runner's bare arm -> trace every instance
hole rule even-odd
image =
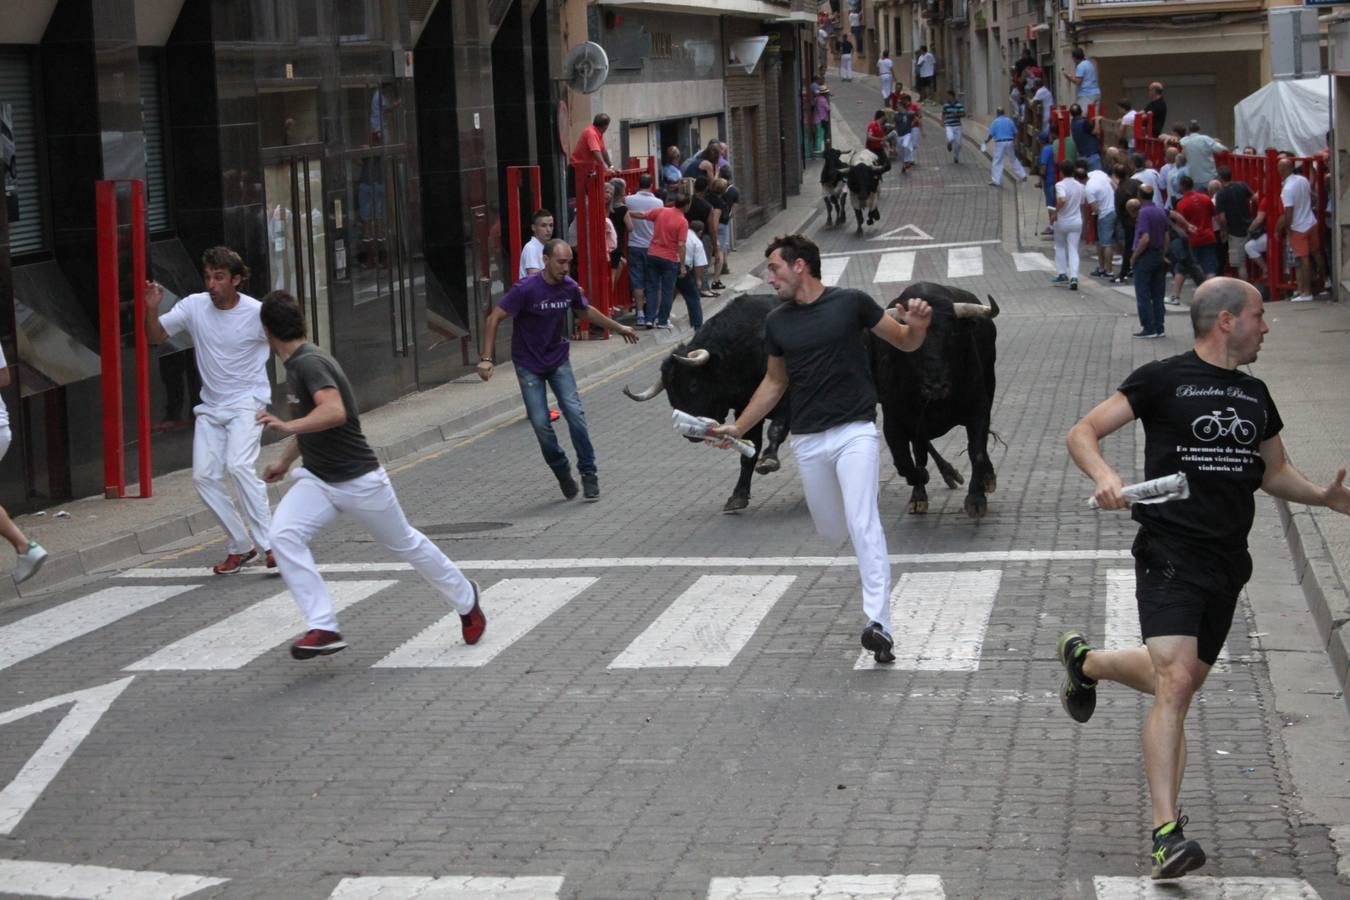
[[[1129,504],[1122,494],[1123,482],[1120,476],[1106,461],[1101,452],[1100,440],[1124,426],[1134,418],[1133,410],[1124,395],[1117,391],[1093,409],[1071,428],[1067,437],[1068,450],[1074,462],[1096,485],[1094,498],[1102,509],[1126,509]]]
[[[163,287],[156,282],[148,280],[145,295],[146,317],[146,332],[148,341],[152,344],[160,344],[169,340],[169,336],[161,324],[158,309],[163,296]]]
[[[1280,436],[1276,435],[1261,444],[1260,452],[1266,467],[1261,488],[1273,496],[1292,502],[1315,506],[1324,506],[1350,516],[1350,490],[1343,485],[1347,469],[1341,468],[1329,486],[1323,488],[1313,483],[1289,462]]]

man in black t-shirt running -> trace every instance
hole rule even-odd
[[[1178,802],[1186,758],[1184,719],[1194,694],[1201,688],[1228,634],[1239,595],[1252,571],[1246,542],[1254,517],[1256,488],[1287,501],[1327,507],[1350,515],[1350,491],[1344,487],[1344,467],[1326,489],[1314,485],[1288,462],[1281,439],[1282,422],[1265,384],[1237,369],[1256,360],[1267,327],[1260,292],[1240,280],[1220,276],[1198,287],[1190,313],[1196,342],[1191,352],[1144,365],[1128,376],[1118,391],[1087,414],[1068,433],[1068,449],[1075,463],[1095,482],[1094,498],[1103,509],[1126,509],[1121,476],[1102,458],[1100,440],[1138,418],[1144,426],[1146,480],[1184,471],[1190,484],[1190,498],[1132,507],[1132,516],[1141,525],[1132,550],[1136,560],[1136,597],[1144,646],[1114,651],[1094,649],[1080,631],[1069,631],[1060,637],[1058,652],[1067,674],[1060,693],[1065,710],[1078,722],[1087,722],[1095,709],[1097,681],[1114,681],[1155,696],[1142,736],[1145,773],[1151,794],[1153,819],[1152,877],[1174,878],[1203,865],[1206,857],[1198,842],[1184,837]]]
[[[714,427],[709,431],[739,438],[770,412],[788,389],[794,448],[807,504],[818,534],[838,544],[850,538],[858,561],[867,624],[861,643],[879,663],[894,662],[890,604],[891,576],[888,551],[878,509],[880,441],[875,423],[877,398],[860,332],[869,329],[904,353],[921,347],[931,320],[931,308],[922,300],[911,300],[902,325],[899,311],[884,312],[874,299],[860,291],[827,287],[822,283],[819,247],[801,234],[776,237],[766,251],[769,284],[783,303],[766,318],[767,372],[750,401],[734,423]]]
[[[286,445],[281,458],[264,469],[263,478],[270,483],[280,481],[297,458],[303,457],[303,466],[293,473],[294,484],[277,507],[272,520],[273,547],[282,576],[308,622],[309,630],[290,647],[295,660],[339,652],[347,646],[338,630],[334,604],[309,550],[310,539],[343,512],[353,515],[385,548],[410,565],[459,612],[464,643],[477,643],[487,624],[479,603],[479,589],[427,538],[408,523],[387,475],[361,431],[356,402],[348,380],[336,361],[306,339],[303,315],[292,295],[276,290],[263,299],[259,315],[270,346],[284,363],[292,418],[287,422],[263,410],[256,415],[261,426],[295,438]]]

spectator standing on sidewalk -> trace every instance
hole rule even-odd
[[[1281,197],[1284,209],[1276,225],[1276,232],[1286,238],[1296,260],[1296,272],[1297,294],[1290,299],[1294,302],[1306,302],[1314,299],[1311,289],[1312,263],[1312,254],[1318,250],[1318,224],[1313,208],[1311,184],[1307,178],[1295,171],[1294,160],[1283,156],[1277,163],[1277,170],[1282,180]]]
[[[920,101],[931,98],[934,92],[936,81],[935,77],[936,59],[925,44],[919,47],[915,63],[916,85],[916,93]]]
[[[1001,185],[1005,157],[1011,166],[1015,177],[1020,181],[1025,181],[1027,175],[1020,161],[1014,151],[1014,141],[1016,134],[1016,125],[1004,112],[1001,107],[996,110],[996,117],[990,124],[985,143],[993,142],[992,154],[991,185],[997,187]]]
[[[733,170],[729,165],[724,165],[719,172],[719,178],[725,181],[726,185],[722,193],[722,199],[724,212],[719,222],[718,229],[718,241],[722,256],[721,272],[716,275],[730,274],[728,256],[732,248],[732,219],[734,212],[734,207],[739,203],[740,195],[739,190],[734,183]]]
[[[1054,97],[1048,85],[1042,82],[1036,87],[1032,97],[1033,106],[1039,105],[1040,127],[1046,131],[1051,131],[1051,113],[1055,104]]]
[[[685,253],[684,262],[675,285],[676,290],[685,301],[691,329],[697,330],[703,324],[703,317],[701,299],[703,295],[700,286],[704,280],[706,268],[709,262],[704,245],[704,224],[696,221],[689,224],[689,235],[685,245]]]
[[[822,86],[814,99],[812,121],[815,127],[816,139],[816,152],[822,154],[829,141],[829,128],[831,111],[830,92],[828,86]]]
[[[946,94],[946,101],[942,107],[942,117],[948,151],[952,153],[954,163],[959,164],[963,138],[962,123],[966,113],[964,105],[957,99],[957,93],[949,88]]]
[[[1164,85],[1160,82],[1154,81],[1148,87],[1148,102],[1143,111],[1152,115],[1150,131],[1153,138],[1157,138],[1162,134],[1166,121],[1168,108],[1164,95]]]
[[[1067,284],[1070,290],[1078,291],[1079,245],[1083,224],[1083,209],[1086,204],[1086,186],[1080,181],[1073,162],[1064,159],[1059,165],[1060,178],[1055,187],[1056,203],[1051,219],[1054,235],[1055,258],[1057,274],[1051,284]]]
[[[746,407],[733,423],[711,427],[713,433],[737,438],[761,421],[788,391],[794,430],[792,442],[809,511],[818,534],[836,544],[850,538],[858,564],[867,623],[860,641],[878,663],[894,662],[890,601],[891,575],[890,562],[878,508],[880,441],[875,422],[877,398],[864,346],[856,338],[864,327],[905,353],[919,349],[931,323],[931,309],[923,299],[910,299],[907,311],[886,312],[866,293],[822,284],[819,248],[803,235],[777,237],[766,251],[768,282],[782,302],[765,321],[765,343],[768,354],[767,372]]]
[[[1129,200],[1127,205],[1137,217],[1134,229],[1132,249],[1129,254],[1129,265],[1134,273],[1134,288],[1141,329],[1133,336],[1141,338],[1161,338],[1165,332],[1165,305],[1166,271],[1163,257],[1169,230],[1167,215],[1162,208],[1152,203],[1152,188],[1144,184],[1140,189],[1140,197]]]
[[[1083,49],[1075,46],[1071,54],[1074,61],[1074,72],[1065,74],[1066,79],[1075,86],[1077,103],[1086,109],[1089,104],[1100,106],[1101,94],[1095,61],[1087,58]]]
[[[554,226],[554,218],[551,212],[541,208],[534,212],[531,222],[531,237],[522,248],[518,266],[517,281],[543,270],[543,243],[552,237]]]
[[[1227,253],[1227,261],[1240,278],[1244,277],[1246,256],[1244,251],[1253,219],[1252,209],[1257,196],[1245,182],[1234,181],[1231,168],[1224,166],[1218,168],[1218,176],[1221,186],[1213,201],[1218,212],[1217,223],[1223,232]]]
[[[662,188],[670,189],[677,185],[683,176],[681,166],[681,152],[677,146],[673,145],[666,148],[666,161],[661,170]]]
[[[21,584],[36,575],[44,564],[49,554],[37,541],[29,539],[12,519],[4,508],[0,505],[0,535],[12,545],[17,555],[16,563],[12,575],[15,584]],[[0,459],[6,454],[11,444],[12,436],[7,408],[4,401],[0,399]],[[11,373],[2,351],[0,349],[0,389],[11,385]]]
[[[652,181],[650,173],[643,173],[638,180],[639,190],[627,198],[628,220],[630,227],[628,239],[628,262],[630,285],[638,326],[645,324],[645,304],[648,273],[648,253],[653,234],[651,221],[631,214],[643,213],[663,207],[665,203],[651,192]]]
[[[668,317],[673,305],[676,281],[683,275],[689,224],[686,214],[692,199],[680,189],[668,194],[665,207],[645,212],[637,212],[630,209],[630,217],[634,219],[646,218],[653,224],[653,237],[648,249],[645,310],[638,318],[638,325],[648,328],[670,329]]]
[[[1143,425],[1145,440],[1145,480],[1184,472],[1190,482],[1190,498],[1132,507],[1132,516],[1140,527],[1132,549],[1136,562],[1136,597],[1144,645],[1117,651],[1096,650],[1081,631],[1067,631],[1059,639],[1058,656],[1066,671],[1060,701],[1074,721],[1087,723],[1095,709],[1097,683],[1109,680],[1153,696],[1142,734],[1144,769],[1152,802],[1152,877],[1176,878],[1206,863],[1200,843],[1184,836],[1179,801],[1187,757],[1185,717],[1227,639],[1239,596],[1253,569],[1247,545],[1255,513],[1254,493],[1259,487],[1276,498],[1350,514],[1350,496],[1343,467],[1325,489],[1312,483],[1289,462],[1280,436],[1284,426],[1266,384],[1239,369],[1255,361],[1268,328],[1259,291],[1238,279],[1215,278],[1197,290],[1190,314],[1196,343],[1190,352],[1141,366],[1068,432],[1070,457],[1094,483],[1094,498],[1102,509],[1128,509],[1121,477],[1104,459],[1099,442],[1137,418]],[[1217,421],[1213,409],[1226,403],[1232,420]]]
[[[1207,278],[1218,274],[1219,264],[1217,241],[1213,226],[1217,212],[1211,198],[1205,191],[1197,189],[1191,175],[1185,175],[1178,181],[1183,194],[1176,206],[1175,213],[1191,226],[1187,229],[1191,253]],[[1174,283],[1174,296],[1179,296],[1184,273],[1178,273]]]
[[[894,89],[894,62],[890,57],[889,51],[885,50],[877,64],[883,102],[889,98]]]
[[[202,385],[200,405],[194,408],[193,479],[199,495],[220,523],[227,536],[226,558],[211,570],[218,575],[234,574],[262,552],[269,568],[277,566],[271,546],[271,516],[266,488],[256,469],[262,427],[254,419],[271,401],[271,386],[266,369],[270,348],[259,318],[260,302],[238,290],[250,272],[236,251],[220,246],[207,249],[202,258],[206,291],[184,297],[162,317],[158,315],[164,288],[150,281],[147,292],[146,332],[149,343],[160,344],[185,331],[193,342]],[[227,486],[232,484],[243,510],[242,519]]]
[[[286,444],[281,458],[264,469],[267,482],[279,482],[298,458],[303,464],[293,474],[294,485],[278,505],[274,522],[275,549],[281,575],[308,623],[308,631],[291,646],[291,655],[297,660],[335,653],[348,646],[339,631],[333,600],[317,569],[309,545],[314,536],[345,512],[355,517],[377,541],[416,571],[459,612],[465,644],[477,643],[487,623],[479,604],[479,589],[427,537],[409,524],[387,475],[362,432],[355,398],[345,373],[333,358],[307,341],[303,313],[291,294],[276,290],[263,298],[259,318],[273,350],[284,363],[292,416],[288,422],[263,410],[255,415],[260,426],[294,438]]]
[[[1100,127],[1096,122],[1085,117],[1083,108],[1075,102],[1070,108],[1070,132],[1076,145],[1079,159],[1086,161],[1089,171],[1103,169],[1101,156]]]
[[[1216,151],[1227,151],[1226,146],[1213,138],[1201,132],[1201,127],[1198,121],[1192,120],[1189,125],[1188,133],[1180,139],[1180,145],[1187,161],[1188,173],[1196,185],[1206,185],[1217,176],[1217,169],[1214,157]]]
[[[1089,208],[1095,219],[1098,266],[1090,273],[1091,277],[1110,278],[1113,274],[1113,246],[1117,222],[1116,197],[1116,186],[1112,176],[1099,169],[1088,172],[1085,184],[1085,195]]]
[[[598,469],[576,383],[569,360],[570,346],[564,334],[568,309],[595,325],[614,331],[631,344],[639,340],[633,328],[619,324],[590,306],[579,285],[568,275],[573,253],[565,240],[553,239],[545,244],[545,270],[516,284],[504,295],[486,319],[477,373],[484,382],[490,379],[496,366],[492,354],[499,324],[508,317],[514,320],[511,343],[512,360],[527,414],[547,465],[553,472],[566,499],[574,498],[579,490],[550,421],[546,390],[551,387],[563,418],[567,421],[586,501],[599,500]]]
[[[854,46],[846,35],[840,39],[838,46],[840,61],[840,80],[847,83],[853,81],[853,58]],[[858,15],[854,13],[850,15]]]

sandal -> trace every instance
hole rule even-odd
[[[710,287],[715,290],[723,290],[726,286],[719,280],[712,283]]]

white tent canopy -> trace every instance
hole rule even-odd
[[[1330,129],[1329,96],[1329,76],[1315,78],[1274,80],[1236,104],[1234,108],[1237,150],[1250,145],[1262,153],[1269,147],[1291,151],[1300,156],[1310,156],[1328,145],[1328,133]]]

